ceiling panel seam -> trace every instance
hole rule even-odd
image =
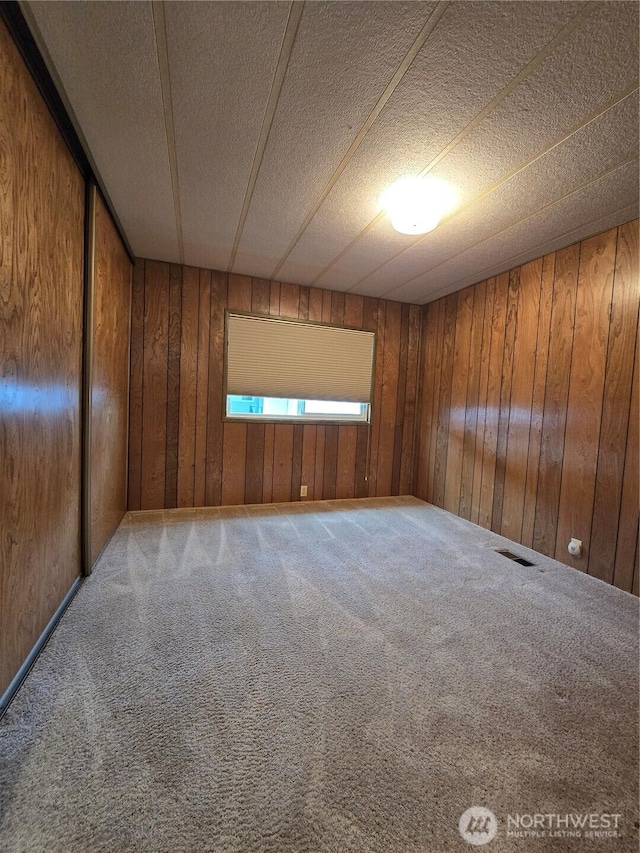
[[[416,278],[450,263],[471,251],[535,217],[545,211],[566,200],[619,170],[638,161],[635,156],[621,163],[609,168],[558,198],[538,208],[524,217],[511,223],[503,228],[469,246],[457,254],[406,282],[407,285]],[[483,276],[481,274],[478,280],[482,280]],[[507,263],[510,259],[503,261]]]
[[[417,37],[394,73],[371,112],[361,127],[353,141],[305,219],[288,247],[271,274],[270,278],[275,279],[278,273],[295,247],[350,161],[363,142],[368,132],[426,42],[437,26],[450,4],[450,0],[445,0],[438,4],[429,16]]]
[[[598,119],[633,95],[638,92],[638,85],[634,83],[625,89],[622,93],[618,93],[583,119],[568,131],[556,139],[548,146],[540,150],[483,190],[466,204],[444,219],[441,224],[448,223],[477,204],[489,195],[504,185],[539,160],[545,157],[556,148],[564,143]],[[425,234],[355,283],[349,290],[354,288],[388,264],[410,251],[430,235]],[[433,267],[426,269],[386,291],[385,296],[394,292],[441,265],[439,264]]]
[[[593,232],[589,229],[606,217],[618,218],[621,213],[631,211],[633,205],[628,204],[608,214],[601,214],[585,223],[574,227],[553,238],[548,239],[526,251],[511,256],[498,265],[487,267],[478,273],[478,278],[469,284],[475,284],[514,268],[513,262],[519,258],[529,258],[529,260],[523,260],[514,265],[522,265],[550,253],[544,247],[559,242],[559,248],[551,251],[556,251],[574,243],[565,244],[563,241],[570,235],[581,229],[585,229],[585,236],[573,242],[577,242],[587,237],[596,236],[597,232]],[[425,305],[437,300],[467,285],[465,283],[468,279],[463,278],[456,281],[428,294],[424,301],[416,304]]]
[[[161,88],[168,156],[169,161],[179,257],[180,264],[184,264],[185,260],[181,207],[177,161],[170,72],[167,41],[166,25],[163,2],[159,0],[152,0],[152,13]]]
[[[443,148],[421,171],[417,176],[424,177],[446,156],[461,142],[498,106],[570,35],[598,8],[603,4],[599,2],[587,2],[580,9],[556,34],[539,53],[534,56],[507,85]],[[361,239],[376,225],[384,218],[386,212],[380,211],[362,231],[328,264],[324,267],[312,281],[311,286],[316,285],[325,274]],[[395,256],[383,265],[393,260]],[[357,286],[357,281],[352,287]]]
[[[249,209],[275,115],[304,7],[304,2],[297,2],[293,0],[291,4],[279,56],[270,91],[250,174],[240,215],[228,266],[228,272],[233,269]]]

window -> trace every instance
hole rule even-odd
[[[226,418],[245,420],[299,420],[315,422],[342,422],[369,423],[374,347],[375,337],[373,333],[311,323],[241,314],[228,313],[226,327],[225,375],[226,385]]]

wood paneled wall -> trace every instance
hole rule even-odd
[[[638,275],[638,221],[595,236],[429,304],[424,310],[421,415],[417,459],[416,496],[622,588],[638,593],[638,317],[640,290]],[[584,556],[576,560],[567,553],[567,545],[572,536],[583,541]]]
[[[0,695],[2,695],[80,572],[81,382],[83,289],[84,187],[83,180],[5,26],[0,22],[0,363]]]
[[[308,485],[307,500],[412,493],[421,308],[382,300],[140,259],[134,268],[131,361],[129,509],[140,509],[260,503],[299,500],[300,484]],[[308,319],[377,332],[373,419],[371,427],[359,425],[318,425],[223,422],[223,372],[224,312],[226,308],[292,318]]]
[[[92,567],[115,531],[127,508],[127,456],[129,377],[129,350],[132,265],[99,192],[96,189],[92,313],[92,336],[90,454],[90,563]]]

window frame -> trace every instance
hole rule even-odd
[[[266,313],[237,310],[226,308],[224,314],[222,406],[222,423],[300,424],[335,425],[348,425],[371,428],[373,423],[374,409],[375,375],[377,351],[377,332],[348,324],[341,325],[319,321],[277,316]],[[370,396],[370,400],[367,406],[367,418],[363,419],[350,416],[328,415],[324,417],[318,415],[308,416],[278,416],[254,414],[229,415],[227,409],[228,328],[230,315],[261,319],[281,320],[287,323],[294,323],[355,331],[373,333],[373,345]]]

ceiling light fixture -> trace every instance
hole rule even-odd
[[[435,229],[442,218],[454,208],[456,201],[456,194],[452,187],[444,181],[433,176],[423,177],[403,177],[387,188],[380,198],[380,205],[389,214],[393,228],[403,234],[414,235],[427,233]]]

